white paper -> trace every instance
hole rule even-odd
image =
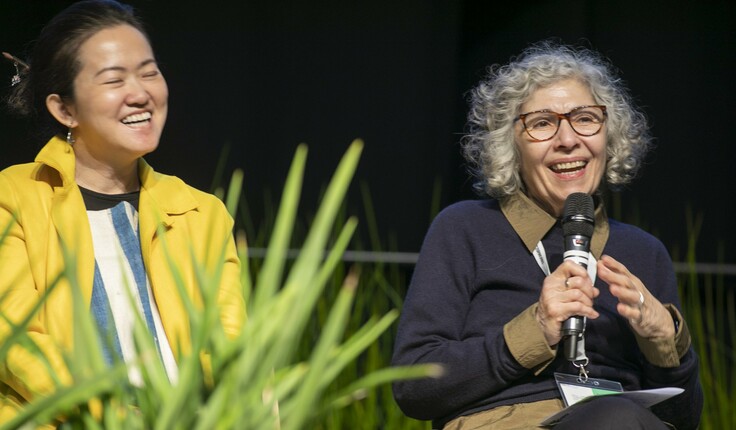
[[[674,387],[667,387],[662,388],[606,394],[609,396],[622,396],[646,408],[648,408],[654,405],[683,392],[683,389]],[[600,396],[589,396],[545,419],[539,424],[545,426],[554,424],[573,411],[579,405],[583,404],[592,399]]]

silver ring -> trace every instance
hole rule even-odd
[[[565,287],[569,289],[570,288],[569,283],[569,278],[566,278],[565,283]]]
[[[644,296],[642,292],[637,290],[639,293],[638,309],[639,311],[639,318],[636,325],[640,325],[642,323],[643,319]]]

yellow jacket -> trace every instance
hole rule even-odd
[[[94,269],[94,254],[90,229],[82,196],[75,182],[75,159],[72,146],[56,136],[44,146],[33,163],[11,166],[0,173],[0,311],[12,321],[20,321],[65,268],[63,248],[71,250],[76,259],[76,277],[84,298],[90,304]],[[141,158],[138,166],[141,185],[139,201],[139,227],[142,255],[164,328],[173,351],[188,352],[190,346],[189,319],[181,301],[164,249],[175,263],[182,276],[188,296],[200,304],[194,260],[211,271],[224,264],[218,299],[223,327],[229,335],[236,336],[245,320],[245,309],[240,282],[240,265],[232,235],[233,221],[221,201],[214,196],[194,189],[175,177],[157,173]],[[63,383],[72,383],[60,353],[73,347],[72,319],[72,292],[69,282],[64,279],[49,296],[28,328],[29,335],[46,354]],[[0,423],[13,416],[21,405],[38,394],[48,394],[54,390],[55,384],[42,363],[20,346],[14,346],[0,366]],[[0,319],[0,345],[8,335],[9,329],[4,319]]]

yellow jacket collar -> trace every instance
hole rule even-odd
[[[167,218],[172,215],[178,215],[198,208],[198,202],[187,189],[183,181],[176,177],[159,174],[141,157],[138,162],[138,169],[141,186],[141,199],[148,199],[160,211],[159,215],[164,217],[163,222],[168,225],[172,222]],[[63,190],[68,193],[71,188],[76,187],[75,176],[75,159],[73,147],[60,137],[54,136],[41,150],[36,157],[36,161],[45,165],[58,172]]]
[[[176,177],[156,173],[150,165],[142,158],[140,158],[138,164],[139,177],[141,182],[141,205],[146,204],[150,204],[156,207],[160,215],[165,218],[161,220],[168,226],[174,221],[170,217],[185,213],[189,211],[196,210],[199,204],[186,185],[183,181]]]
[[[58,173],[60,177],[63,189],[67,191],[72,187],[76,185],[75,180],[75,159],[74,152],[71,145],[56,135],[46,144],[36,156],[35,161],[44,165],[50,167]]]

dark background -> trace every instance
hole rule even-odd
[[[144,18],[170,89],[170,115],[159,150],[147,157],[157,170],[176,175],[200,189],[211,190],[220,153],[228,146],[226,172],[241,167],[245,173],[245,195],[256,230],[262,225],[268,201],[277,201],[297,143],[308,143],[309,153],[302,209],[305,216],[314,211],[321,187],[327,182],[351,140],[362,137],[366,144],[349,199],[349,211],[366,224],[360,184],[369,188],[384,247],[405,252],[417,252],[435,209],[465,198],[474,198],[458,145],[465,126],[467,92],[484,76],[487,65],[506,62],[531,42],[550,37],[596,49],[611,59],[650,118],[656,145],[639,179],[621,193],[621,219],[639,224],[660,237],[678,260],[682,260],[688,233],[688,214],[703,216],[697,255],[699,261],[736,263],[736,251],[724,248],[736,238],[733,216],[736,124],[734,69],[736,62],[736,1],[665,2],[645,1],[423,1],[419,0],[323,1],[130,1]],[[2,1],[0,8],[0,49],[22,57],[44,23],[71,1]],[[0,167],[31,160],[41,145],[29,137],[29,125],[1,111]],[[13,68],[7,61],[0,69],[2,96],[6,96]]]

